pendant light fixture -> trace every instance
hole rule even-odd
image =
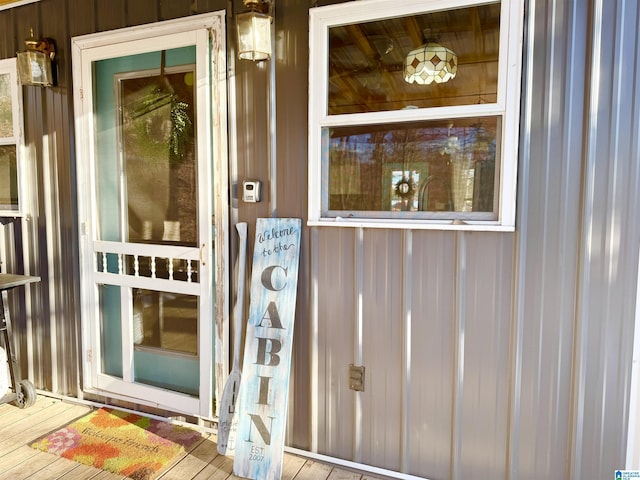
[[[458,62],[458,57],[453,51],[429,38],[426,43],[415,49],[410,51],[405,59],[404,66],[404,78],[407,83],[416,83],[421,85],[434,83],[444,83],[454,78],[457,74]]]

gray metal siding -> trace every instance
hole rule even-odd
[[[317,269],[318,309],[317,316],[318,374],[318,417],[325,420],[317,425],[318,446],[321,452],[325,451],[338,452],[343,458],[353,458],[354,451],[355,405],[353,399],[353,393],[349,388],[349,365],[356,362],[353,351],[356,340],[356,326],[358,306],[355,265],[355,230],[330,229],[317,231],[317,246],[313,253],[323,261],[318,261]]]
[[[411,249],[406,262],[408,268],[410,316],[406,331],[408,350],[408,368],[406,374],[406,446],[404,454],[404,464],[407,471],[414,474],[429,471],[430,478],[448,478],[452,444],[451,420],[454,412],[454,381],[456,358],[452,353],[454,349],[455,324],[450,321],[442,322],[442,318],[453,319],[455,279],[448,265],[455,263],[456,253],[455,234],[450,232],[435,232],[413,231],[411,235]]]
[[[576,436],[573,469],[574,474],[583,476],[608,470],[612,463],[624,460],[625,438],[617,432],[621,414],[625,421],[628,414],[627,397],[632,354],[632,343],[634,299],[626,289],[635,284],[639,231],[637,219],[638,203],[638,132],[640,107],[637,96],[639,47],[637,2],[624,2],[613,5],[604,2],[594,5],[593,49],[587,57],[590,69],[585,159],[585,184],[582,217],[579,281],[575,362],[579,367],[574,381],[577,392],[575,408],[577,413],[585,412],[583,417],[599,421],[575,422],[574,432]],[[605,70],[595,64],[603,58],[608,58]]]
[[[531,30],[528,35],[526,109],[529,113],[524,120],[519,186],[517,280],[515,295],[514,378],[511,423],[513,450],[509,464],[511,478],[536,479],[569,476],[572,434],[572,382],[578,260],[582,179],[586,52],[590,7],[587,2],[536,3],[529,8]],[[553,68],[564,64],[567,68]]]
[[[527,5],[517,218],[516,233],[413,231],[324,227],[304,228],[303,235],[288,432],[289,445],[435,480],[481,478],[516,480],[610,478],[614,469],[624,467],[640,228],[640,152],[639,3],[626,0],[530,0]],[[32,217],[1,227],[2,270],[42,275],[44,281],[11,298],[16,311],[14,327],[22,368],[40,389],[81,398],[79,305],[73,121],[69,43],[71,36],[222,9],[232,18],[242,2],[171,0],[47,0],[0,12],[0,58],[12,57],[31,27],[58,42],[60,86],[50,89],[24,88],[24,100],[29,161],[33,164]],[[314,6],[295,0],[276,0],[276,58],[270,65],[229,60],[230,187],[232,192],[232,219],[252,223],[259,217],[273,214],[306,218],[307,162],[308,9]],[[245,205],[237,200],[237,183],[251,177],[263,181],[264,202]],[[349,390],[349,367],[351,363],[366,366],[365,392]]]
[[[365,235],[353,258],[363,255],[374,264],[366,267],[379,278],[402,285],[403,292],[390,288],[385,302],[369,310],[378,319],[367,319],[364,349],[377,348],[387,363],[382,371],[366,370],[395,392],[398,383],[385,374],[399,367],[405,390],[400,405],[388,403],[375,386],[361,394],[380,405],[381,426],[369,443],[378,442],[376,461],[355,450],[351,457],[395,469],[384,445],[385,435],[398,439],[394,430],[383,430],[389,411],[400,424],[402,449],[398,453],[402,471],[431,478],[573,478],[577,479],[602,478],[624,465],[624,455],[639,237],[635,214],[638,204],[638,100],[637,91],[638,39],[638,5],[625,2],[536,2],[528,3],[529,25],[527,44],[518,205],[518,227],[515,234],[410,232],[409,241],[390,243],[388,255],[366,256],[378,241]],[[404,344],[411,359],[418,354],[426,359],[416,363],[396,353],[396,338],[382,327],[395,314],[393,325],[411,339]],[[321,452],[341,456],[329,440],[318,445]],[[429,302],[420,297],[431,289],[439,293]],[[365,304],[371,301],[366,284],[361,290]],[[420,364],[433,364],[436,372],[416,367]],[[319,288],[319,304],[330,301]],[[377,342],[389,341],[389,355]],[[326,261],[318,250],[318,263]],[[319,324],[327,321],[319,311]]]
[[[357,394],[361,404],[361,418],[357,420],[356,459],[368,464],[375,464],[391,470],[398,470],[400,466],[401,450],[400,434],[401,424],[396,416],[403,410],[402,385],[404,366],[402,351],[403,325],[402,319],[403,309],[402,295],[403,287],[403,232],[377,229],[365,229],[355,248],[362,251],[361,257],[356,251],[356,270],[362,277],[362,282],[356,282],[361,288],[357,293],[362,305],[362,314],[358,321],[358,337],[354,343],[355,356],[361,358],[356,363],[366,366],[365,394]],[[380,412],[397,412],[392,415],[385,415]]]

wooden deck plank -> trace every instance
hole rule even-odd
[[[307,460],[296,455],[285,454],[284,458],[282,476],[282,480],[294,480],[304,465]]]
[[[0,479],[5,480],[11,480],[19,478],[24,478],[47,465],[34,462],[33,456],[35,458],[38,452],[27,446],[23,445],[0,456]]]
[[[327,480],[361,480],[362,475],[354,472],[341,469],[337,468],[333,468]]]
[[[0,423],[0,432],[3,436],[10,435],[12,431],[20,431],[33,425],[52,415],[56,415],[60,411],[70,408],[72,404],[54,400],[51,402],[37,402],[33,407],[22,410],[16,407],[15,411],[4,417]]]
[[[216,445],[211,436],[203,436],[203,440],[199,443],[177,462],[166,472],[159,477],[161,480],[182,480],[186,478],[192,478],[199,473],[218,456]]]
[[[299,474],[296,476],[296,480],[326,480],[329,476],[331,472],[332,468],[331,466],[311,460],[307,460],[300,470]]]
[[[72,470],[58,477],[56,480],[127,480],[131,480],[126,477],[114,474],[110,472],[104,471],[94,467],[80,464],[77,464],[78,466]]]
[[[4,404],[0,405],[0,428],[4,425],[8,424],[32,415],[41,410],[50,406],[54,403],[58,403],[58,400],[42,396],[38,396],[35,404],[28,408],[22,409],[13,404]]]
[[[37,454],[38,459],[43,458],[52,461],[41,469],[26,477],[25,480],[48,480],[57,479],[69,472],[78,467],[77,463],[67,459],[48,454],[43,452]]]
[[[234,477],[232,476],[233,464],[233,459],[222,455],[219,455],[214,458],[212,462],[205,466],[206,467],[193,477],[193,480],[224,480]]]
[[[3,439],[0,443],[0,457],[23,444],[28,444],[40,437],[54,430],[63,426],[69,422],[86,414],[88,411],[87,407],[60,402],[29,417],[25,417],[25,421],[20,421],[13,423],[0,432]]]
[[[99,471],[96,475],[91,477],[91,480],[130,480],[130,478],[125,476],[115,474],[110,472],[104,471]],[[96,470],[92,467],[88,467],[90,468],[94,470]]]
[[[29,444],[36,439],[65,425],[91,411],[91,407],[65,401],[39,396],[35,405],[26,409],[20,409],[12,405],[0,405],[0,480],[130,480],[125,477],[30,448]],[[204,433],[201,441],[197,442],[162,473],[157,480],[244,480],[233,474],[233,457],[222,456],[217,454],[216,436]],[[339,468],[285,452],[282,476],[282,480],[376,480],[378,477]]]

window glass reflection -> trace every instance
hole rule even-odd
[[[196,355],[198,351],[198,331],[197,327],[198,309],[198,300],[195,296],[133,288],[133,337],[135,345],[158,348],[169,351],[187,353]]]
[[[378,126],[338,127],[327,130],[329,161],[326,170],[328,185],[328,211],[455,212],[494,212],[494,196],[496,180],[496,140],[499,136],[499,117],[484,117],[472,119],[453,119]]]
[[[13,128],[12,99],[11,93],[10,74],[0,74],[0,138],[9,138],[14,136]]]
[[[127,191],[129,230],[129,241],[161,243],[173,242],[188,245],[196,245],[196,195],[195,114],[194,74],[193,65],[161,74],[153,74],[120,79],[120,99],[122,107],[122,122],[121,131]]]
[[[16,149],[15,145],[0,146],[0,210],[10,210],[14,211],[18,210],[18,187],[17,166]]]
[[[497,102],[497,91],[500,14],[500,2],[483,5],[355,24],[337,26],[329,28],[329,88],[328,109],[329,115],[379,111],[492,103]],[[457,55],[457,71],[455,77],[443,83],[418,84],[405,82],[404,67],[405,59],[411,51],[430,42],[436,42]]]

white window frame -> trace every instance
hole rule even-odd
[[[524,19],[524,0],[485,1],[479,0],[399,0],[392,2],[385,0],[367,0],[310,9],[309,120],[309,168],[308,187],[309,195],[308,226],[319,226],[465,230],[514,231],[515,225],[520,93]],[[497,139],[500,145],[499,171],[500,181],[498,194],[497,220],[466,220],[462,222],[450,219],[445,220],[393,218],[393,211],[385,218],[345,218],[324,216],[322,201],[323,179],[322,128],[409,122],[490,115],[502,117],[502,138]],[[471,6],[501,2],[501,13],[497,103],[332,115],[328,115],[328,35],[331,27]]]
[[[41,0],[18,0],[14,1],[9,1],[4,3],[0,5],[0,10],[4,10],[13,8],[31,3],[39,2]]]
[[[8,74],[10,78],[13,128],[13,136],[9,137],[0,137],[0,146],[15,145],[16,151],[16,163],[18,195],[18,207],[16,210],[10,209],[0,209],[0,217],[20,217],[26,215],[26,195],[27,189],[24,183],[27,176],[25,173],[24,146],[23,112],[22,107],[22,89],[18,81],[16,57],[0,60],[0,75],[4,75]]]

